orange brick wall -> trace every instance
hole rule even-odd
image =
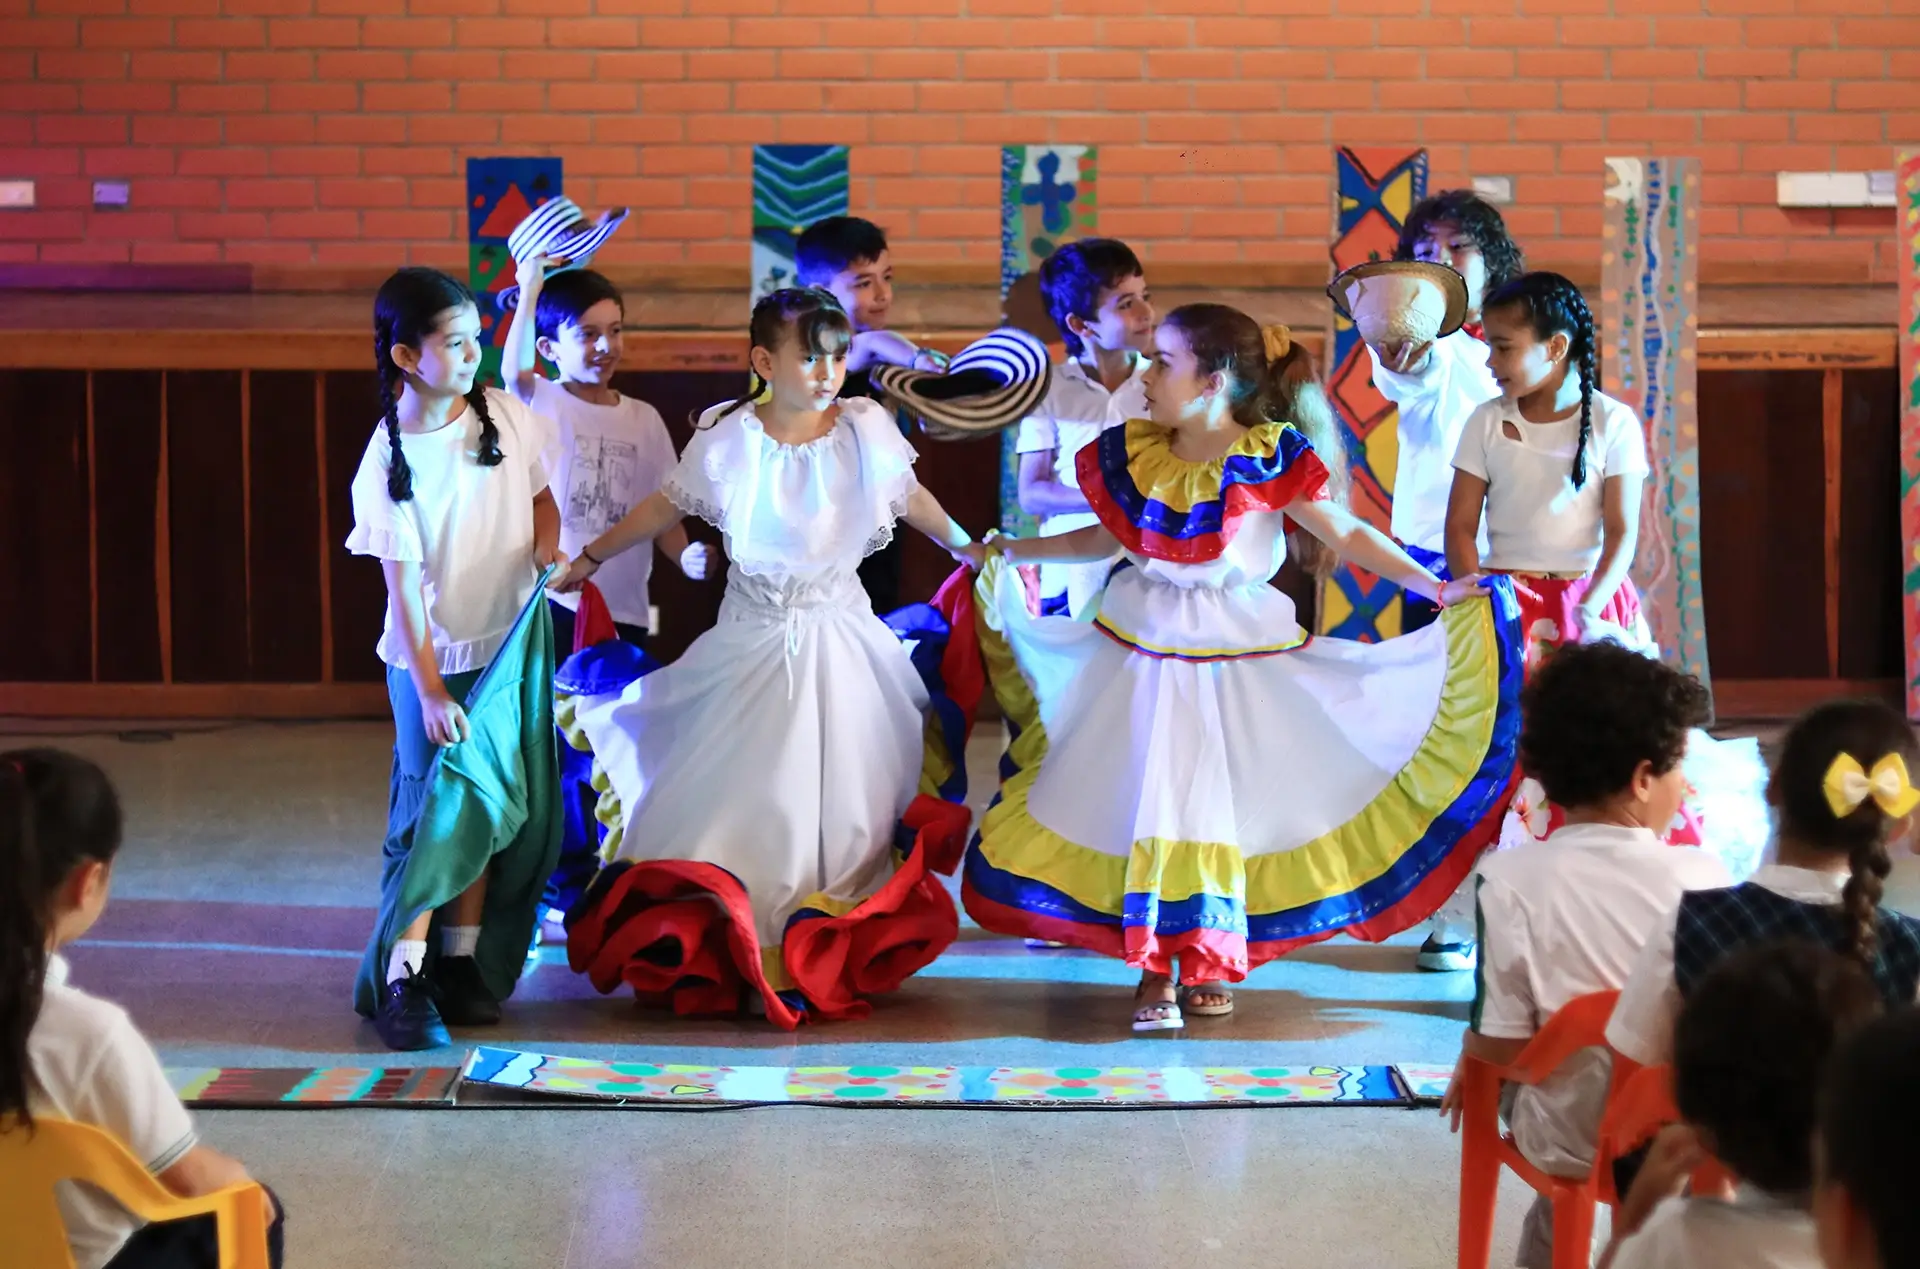
[[[882,222],[908,260],[987,262],[997,255],[998,145],[1037,140],[1099,144],[1101,225],[1162,261],[1323,260],[1332,144],[1418,141],[1430,147],[1435,188],[1484,173],[1515,178],[1514,228],[1537,257],[1586,258],[1597,252],[1603,156],[1661,152],[1702,158],[1708,258],[1826,261],[1841,275],[1891,277],[1891,212],[1785,212],[1774,205],[1774,171],[1888,168],[1898,145],[1920,143],[1920,3],[1915,0],[0,0],[0,175],[38,178],[40,210],[0,213],[0,260],[358,265],[462,260],[463,161],[468,155],[553,154],[564,157],[567,192],[585,205],[631,204],[638,212],[605,259],[745,264],[751,144],[762,141],[851,143],[855,211]],[[88,181],[100,175],[133,180],[132,209],[94,214]]]

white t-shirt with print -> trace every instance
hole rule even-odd
[[[412,472],[412,498],[397,504],[388,495],[391,446],[384,424],[375,430],[351,487],[355,524],[346,542],[347,550],[387,561],[420,562],[429,630],[442,675],[482,669],[504,641],[539,580],[533,559],[533,498],[549,484],[543,456],[550,447],[551,424],[508,394],[491,388],[485,392],[490,415],[498,427],[503,462],[491,468],[478,464],[480,420],[471,408],[432,433],[402,434],[402,451]],[[377,654],[391,667],[406,668],[406,652],[390,603]]]
[[[1138,357],[1132,375],[1111,392],[1079,362],[1071,361],[1055,366],[1049,391],[1037,410],[1020,423],[1015,448],[1021,454],[1052,451],[1053,479],[1063,487],[1079,490],[1076,455],[1108,428],[1148,415],[1143,379],[1148,360]],[[1040,570],[1042,594],[1049,597],[1066,594],[1074,616],[1099,591],[1111,569],[1112,560],[1077,563],[1041,563]],[[1040,530],[1052,536],[1097,524],[1099,518],[1090,511],[1057,514],[1041,518]]]
[[[1644,477],[1649,471],[1644,431],[1630,407],[1597,391],[1592,396],[1592,433],[1588,443],[1586,481],[1576,491],[1571,478],[1579,430],[1579,416],[1552,423],[1527,423],[1511,398],[1498,397],[1476,408],[1463,429],[1452,466],[1488,482],[1484,520],[1489,548],[1484,567],[1521,573],[1585,575],[1597,565],[1604,545],[1603,488],[1606,479],[1619,476]]]
[[[541,378],[535,381],[532,409],[554,423],[554,436],[547,466],[561,515],[560,549],[572,558],[659,488],[678,460],[667,427],[655,407],[623,394],[614,405],[597,405],[580,399],[558,382]],[[649,623],[649,582],[655,551],[650,541],[607,560],[592,577],[616,622],[646,627]],[[577,610],[578,593],[553,595],[564,607]]]
[[[111,1132],[155,1176],[177,1164],[198,1142],[192,1119],[169,1084],[156,1054],[121,1007],[70,986],[68,962],[56,954],[49,959],[42,1004],[26,1043],[30,1069],[29,1106],[34,1115],[88,1124]],[[56,1200],[68,1233],[69,1245],[79,1269],[100,1269],[144,1222],[102,1192],[79,1183],[61,1183]]]
[[[1724,886],[1732,881],[1722,862],[1703,850],[1666,846],[1649,830],[1612,825],[1578,824],[1563,827],[1548,838],[1489,856],[1479,867],[1477,894],[1481,933],[1473,1029],[1493,1039],[1525,1040],[1536,1034],[1553,1014],[1580,996],[1621,988],[1628,980],[1640,946],[1686,891]],[[1602,1048],[1575,1055],[1542,1084],[1517,1090],[1508,1120],[1519,1149],[1538,1166],[1556,1175],[1578,1175],[1591,1165],[1611,1067]]]
[[[1424,363],[1413,373],[1389,371],[1369,345],[1373,383],[1397,408],[1397,455],[1392,495],[1391,532],[1398,541],[1444,555],[1444,530],[1454,471],[1454,459],[1464,427],[1477,407],[1500,394],[1488,365],[1488,345],[1462,329],[1436,341]],[[1486,542],[1484,525],[1479,539],[1484,554]]]
[[[1655,1208],[1641,1228],[1617,1246],[1612,1269],[1821,1269],[1814,1221],[1808,1212],[1766,1197],[1748,1187],[1740,1187],[1733,1202],[1701,1198],[1670,1197]]]

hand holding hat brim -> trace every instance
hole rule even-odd
[[[1466,283],[1459,273],[1444,265],[1415,261],[1370,261],[1342,271],[1326,288],[1338,314],[1354,323],[1367,343],[1376,347],[1418,345],[1454,333],[1464,324],[1468,303]]]

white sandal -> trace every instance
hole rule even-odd
[[[1149,1002],[1144,1000],[1149,985],[1143,982],[1136,990],[1132,1029],[1135,1033],[1182,1030],[1184,1023],[1178,989],[1170,982],[1161,984],[1159,990],[1172,990],[1174,998]],[[1143,1017],[1142,1014],[1150,1010],[1168,1010],[1161,1017]]]

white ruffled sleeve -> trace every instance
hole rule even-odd
[[[863,468],[863,486],[888,525],[905,512],[907,501],[919,485],[914,469],[918,454],[900,431],[894,415],[877,402],[866,398],[851,398],[840,403],[844,418],[852,425],[859,441]]]
[[[731,489],[745,472],[748,461],[746,433],[741,423],[743,407],[727,413],[725,404],[711,407],[698,418],[693,434],[660,489],[680,511],[697,517],[725,532]]]
[[[351,485],[351,499],[354,512],[354,525],[344,545],[352,553],[397,562],[424,562],[424,549],[411,503],[395,503],[389,495],[388,484],[391,450],[383,427],[374,433]]]

